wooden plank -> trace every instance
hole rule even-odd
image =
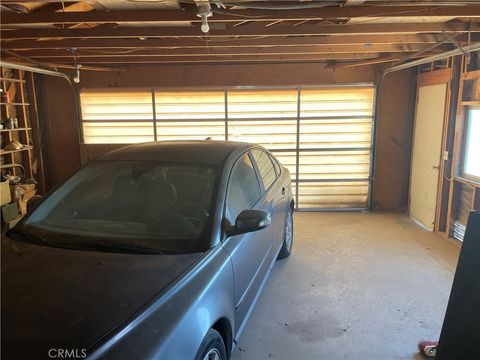
[[[26,88],[28,95],[29,100],[32,105],[29,109],[30,109],[30,121],[32,129],[32,139],[33,141],[35,158],[37,163],[36,178],[38,182],[38,186],[40,194],[45,194],[46,191],[45,182],[44,166],[41,139],[40,130],[40,126],[38,114],[37,99],[35,90],[34,75],[30,71],[27,75],[27,83]]]
[[[451,157],[451,163],[449,187],[448,200],[448,205],[446,225],[446,232],[449,237],[453,231],[454,216],[458,207],[458,197],[456,193],[456,184],[455,179],[459,174],[461,160],[462,144],[464,125],[466,113],[465,108],[461,103],[463,95],[464,79],[463,80],[464,74],[462,74],[460,78],[459,91],[457,102],[457,112],[455,120],[455,130],[453,142],[453,147]],[[463,63],[463,56],[462,61]]]
[[[8,82],[12,82],[21,83],[25,81],[23,80],[12,78],[4,77],[0,77],[0,81],[4,81],[8,83]]]
[[[447,69],[439,70],[431,72],[423,73],[419,74],[418,77],[417,82],[418,80],[418,86],[426,86],[444,83],[448,83],[451,80],[452,76],[452,72],[451,67]]]
[[[81,64],[153,64],[188,63],[242,63],[246,61],[256,63],[256,62],[307,61],[324,61],[341,60],[370,59],[377,58],[379,54],[327,54],[313,55],[309,54],[305,55],[287,55],[279,54],[277,55],[257,55],[235,56],[223,55],[225,56],[212,56],[208,57],[188,56],[179,57],[173,56],[156,56],[158,55],[147,56],[127,55],[115,57],[102,56],[100,57],[82,57]],[[65,63],[70,64],[72,59],[66,58],[53,58],[46,62]],[[14,60],[12,59],[4,59],[7,60]]]
[[[400,23],[382,24],[338,25],[311,25],[289,26],[281,25],[267,28],[261,24],[253,24],[237,27],[228,27],[223,30],[212,29],[208,35],[208,39],[237,36],[245,36],[256,37],[260,36],[271,37],[323,35],[386,35],[394,34],[399,35],[426,33],[468,33],[468,23],[453,22],[455,23],[427,23],[405,24]],[[25,29],[10,31],[4,30],[0,32],[3,40],[39,39],[56,38],[74,38],[78,39],[99,38],[167,38],[203,36],[199,27],[192,26],[183,28],[119,27],[102,26],[88,29]],[[470,32],[480,32],[480,25],[472,22]]]
[[[287,56],[292,55],[312,55],[335,54],[355,54],[400,53],[417,52],[423,49],[423,45],[365,45],[361,46],[355,45],[314,45],[303,47],[288,47],[250,48],[230,48],[170,49],[141,49],[128,51],[104,50],[99,51],[95,50],[83,50],[76,53],[81,62],[84,58],[105,57],[115,57],[134,56],[185,57],[194,56],[203,57],[234,56],[263,55],[274,55],[279,54]],[[19,52],[21,55],[31,59],[67,58],[71,60],[72,56],[68,51],[60,50],[39,49]],[[439,51],[447,51],[452,49],[452,45],[441,45],[434,50]]]
[[[331,67],[345,68],[358,67],[372,65],[397,61],[401,59],[401,57],[399,56],[383,56],[376,59],[371,60],[354,62],[348,63],[341,63],[337,64],[333,63],[327,66]]]
[[[16,150],[0,150],[0,155],[11,154],[25,151],[29,151],[33,148],[30,146],[24,146],[23,148]]]
[[[214,11],[214,15],[208,19],[210,23],[219,22],[231,22],[236,23],[247,18],[249,22],[274,22],[279,20],[285,21],[322,20],[327,19],[369,17],[380,17],[384,18],[393,17],[413,17],[417,18],[452,17],[459,17],[476,18],[480,17],[480,6],[472,5],[470,6],[453,6],[449,7],[429,6],[368,6],[328,7],[313,9],[295,9],[287,11],[277,10],[253,10],[247,9]],[[123,10],[57,13],[53,12],[46,13],[42,12],[22,13],[2,13],[2,26],[15,25],[73,24],[81,23],[86,24],[95,23],[160,23],[171,24],[179,21],[186,22],[201,22],[196,10],[188,11],[180,10]]]
[[[447,83],[447,96],[445,105],[444,120],[443,119],[441,148],[439,164],[439,172],[437,196],[437,202],[435,212],[435,220],[434,231],[443,231],[444,229],[445,211],[443,210],[445,206],[444,201],[445,186],[444,181],[446,173],[446,168],[447,164],[444,158],[444,152],[447,151],[447,140],[449,125],[451,101],[452,97],[452,85],[451,81],[453,76],[453,72],[451,68],[437,71],[433,73],[439,73],[435,76],[435,82],[432,84],[436,84],[440,81]],[[440,72],[444,72],[443,76]]]
[[[464,73],[461,76],[462,80],[476,80],[480,79],[480,70],[475,70],[477,71],[472,71]]]
[[[23,160],[22,162],[25,168],[26,174],[29,178],[33,178],[33,172],[31,152],[30,151],[23,153]],[[27,107],[25,104],[21,108],[19,123],[20,127],[27,128],[29,127],[29,121]],[[20,132],[20,137],[22,144],[29,145],[30,143],[30,137],[28,131]],[[27,103],[25,93],[24,84],[23,82],[18,84],[19,88],[20,99],[23,104]],[[17,69],[18,78],[24,81],[25,72]]]
[[[10,81],[8,82],[3,79],[11,78],[11,76],[7,76],[7,69],[3,67],[0,68],[0,74],[2,79],[1,81],[3,90],[4,89],[8,89],[8,87],[10,83]],[[1,113],[4,118],[9,118],[11,115],[11,110],[12,110],[10,106],[3,106],[1,109]],[[6,144],[10,143],[13,139],[13,132],[7,132],[6,137],[7,141],[5,142]],[[13,153],[8,153],[8,160],[5,162],[14,163],[15,161]],[[12,174],[16,176],[17,169],[13,168],[12,169]],[[13,100],[13,98],[9,100]]]
[[[77,39],[59,40],[53,39],[45,41],[27,40],[3,41],[1,47],[14,51],[29,49],[62,49],[75,48],[79,50],[83,49],[108,48],[126,49],[147,48],[203,48],[207,46],[211,48],[226,48],[233,47],[240,48],[255,47],[259,48],[281,46],[285,47],[289,46],[294,47],[313,45],[356,45],[371,44],[375,45],[402,44],[434,44],[445,39],[444,34],[419,34],[393,35],[372,35],[367,38],[362,35],[326,36],[286,37],[248,38],[221,38],[210,42],[201,37],[184,38],[146,39],[142,40],[133,38],[127,39]],[[459,43],[468,42],[468,35],[462,35],[455,38]],[[471,38],[472,42],[480,41],[480,34],[472,34]]]

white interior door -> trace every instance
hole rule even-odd
[[[439,169],[441,158],[441,147],[447,89],[447,83],[424,86],[419,87],[415,123],[410,189],[409,214],[414,220],[430,230],[434,231],[435,216],[436,212],[437,200]]]

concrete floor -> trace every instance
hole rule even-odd
[[[427,232],[411,221],[406,215],[387,213],[295,213],[295,235],[293,253],[288,259],[277,262],[233,354],[233,359],[372,359],[420,359],[417,350],[417,342],[422,339],[438,339],[444,316],[459,250],[459,244],[440,235]]]

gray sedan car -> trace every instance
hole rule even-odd
[[[36,199],[29,204],[31,211],[2,241],[2,359],[77,358],[102,359],[228,359],[243,329],[276,259],[290,256],[293,239],[292,213],[294,206],[289,172],[265,148],[252,144],[204,140],[184,142],[162,142],[133,145],[108,153],[85,165],[43,199]]]

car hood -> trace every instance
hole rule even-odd
[[[2,283],[1,306],[2,359],[39,358],[48,358],[49,349],[87,349],[133,314],[172,282],[200,257],[201,253],[177,255],[152,255],[97,252],[57,248],[3,239],[2,248],[1,279]]]

